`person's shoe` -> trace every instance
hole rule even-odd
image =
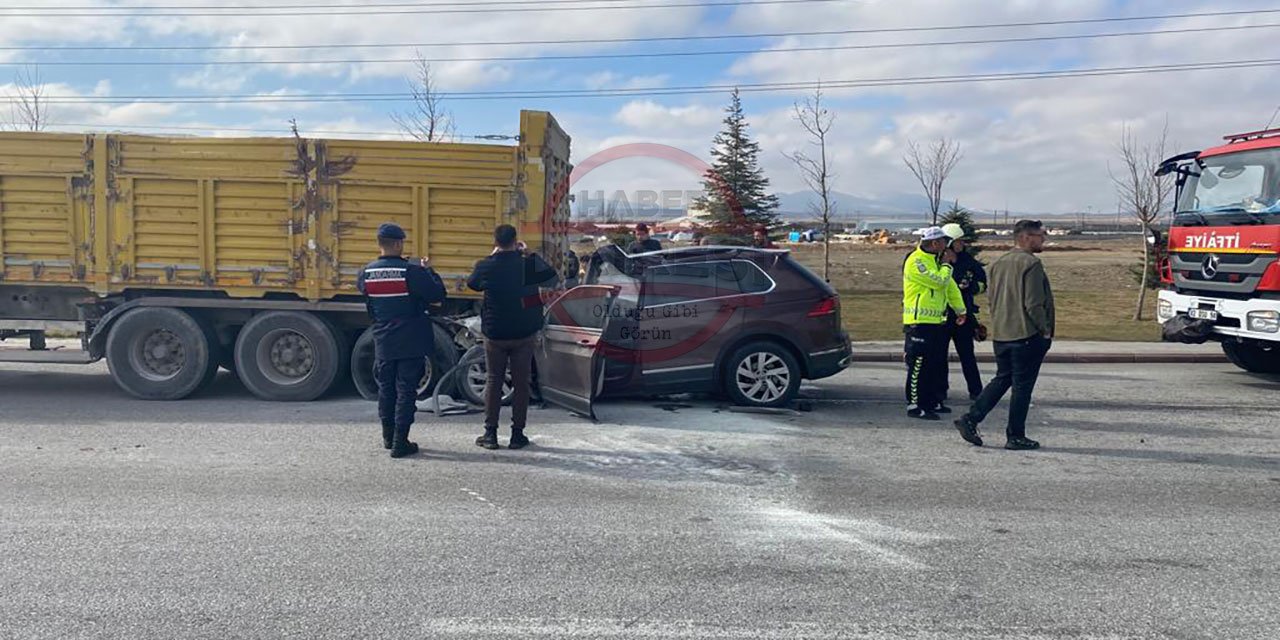
[[[500,448],[497,441],[496,429],[486,429],[484,433],[475,440],[476,445],[486,449],[493,450]]]
[[[908,417],[918,419],[930,421],[937,421],[941,419],[937,413],[924,409],[917,408],[913,409],[909,409],[907,412]]]
[[[1007,441],[1005,448],[1011,450],[1032,450],[1037,449],[1041,446],[1039,442],[1023,437],[1019,438],[1014,438]]]
[[[513,428],[508,447],[510,449],[521,449],[531,444],[531,442],[524,434],[522,429],[515,429]]]
[[[969,395],[969,399],[971,402],[976,401],[980,397],[981,393],[982,392],[977,392],[979,393],[970,393]]]
[[[944,404],[941,403],[934,407],[933,412],[940,414],[949,414],[954,413],[952,409]]]
[[[419,450],[418,444],[403,439],[399,439],[393,442],[390,453],[390,458],[400,458],[416,454]]]
[[[394,436],[394,424],[390,425],[383,424],[382,429],[382,440],[384,449],[392,449]]]
[[[978,431],[977,424],[976,426],[968,416],[964,416],[959,419],[954,421],[954,424],[964,440],[975,446],[983,447],[983,441]]]

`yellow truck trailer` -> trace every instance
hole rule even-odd
[[[350,374],[363,394],[371,390],[371,345],[364,305],[354,285],[361,266],[377,256],[375,229],[385,221],[405,228],[409,255],[428,256],[449,287],[450,301],[436,313],[437,348],[424,389],[457,360],[458,319],[474,315],[479,300],[463,284],[474,263],[490,253],[495,225],[514,223],[527,243],[559,267],[567,247],[570,139],[547,112],[523,111],[516,145],[284,138],[157,137],[126,134],[0,133],[0,339],[28,337],[30,350],[0,349],[0,361],[91,363],[105,358],[116,383],[129,394],[148,399],[179,399],[197,391],[222,367],[234,371],[259,398],[306,401],[323,395]],[[44,349],[44,331],[80,334],[83,350],[71,353]]]

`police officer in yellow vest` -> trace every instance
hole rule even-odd
[[[948,307],[955,313],[957,324],[967,322],[966,308],[958,286],[952,276],[952,264],[956,256],[949,248],[950,239],[940,227],[929,227],[923,231],[920,246],[907,257],[903,269],[904,309],[903,317],[907,376],[905,388],[909,417],[927,420],[940,420],[939,413],[950,413],[951,409],[943,404],[946,382],[949,335],[946,325]]]

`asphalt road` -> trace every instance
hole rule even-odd
[[[707,400],[606,402],[595,425],[554,409],[532,412],[531,450],[487,452],[473,446],[477,417],[426,418],[415,431],[427,454],[394,462],[380,449],[372,405],[351,397],[307,404],[259,403],[226,374],[202,397],[173,404],[126,399],[100,368],[0,366],[0,638],[1018,638],[1111,638],[1230,639],[1280,637],[1280,423],[1275,408],[1280,379],[1248,376],[1225,365],[1048,365],[1028,430],[1046,449],[1018,454],[1000,449],[1002,410],[993,415],[983,450],[967,446],[947,424],[908,422],[902,415],[898,366],[865,364],[805,390],[818,400],[815,412],[790,417],[732,413]]]

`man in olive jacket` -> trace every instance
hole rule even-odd
[[[994,262],[989,271],[990,330],[997,362],[997,375],[989,382],[967,413],[954,423],[965,441],[978,446],[983,445],[977,427],[1011,387],[1013,392],[1009,411],[1006,448],[1014,450],[1037,449],[1040,443],[1025,437],[1025,424],[1034,387],[1045,356],[1050,348],[1055,328],[1055,310],[1052,292],[1042,263],[1035,255],[1043,250],[1045,233],[1039,221],[1023,220],[1014,224],[1015,248]]]

